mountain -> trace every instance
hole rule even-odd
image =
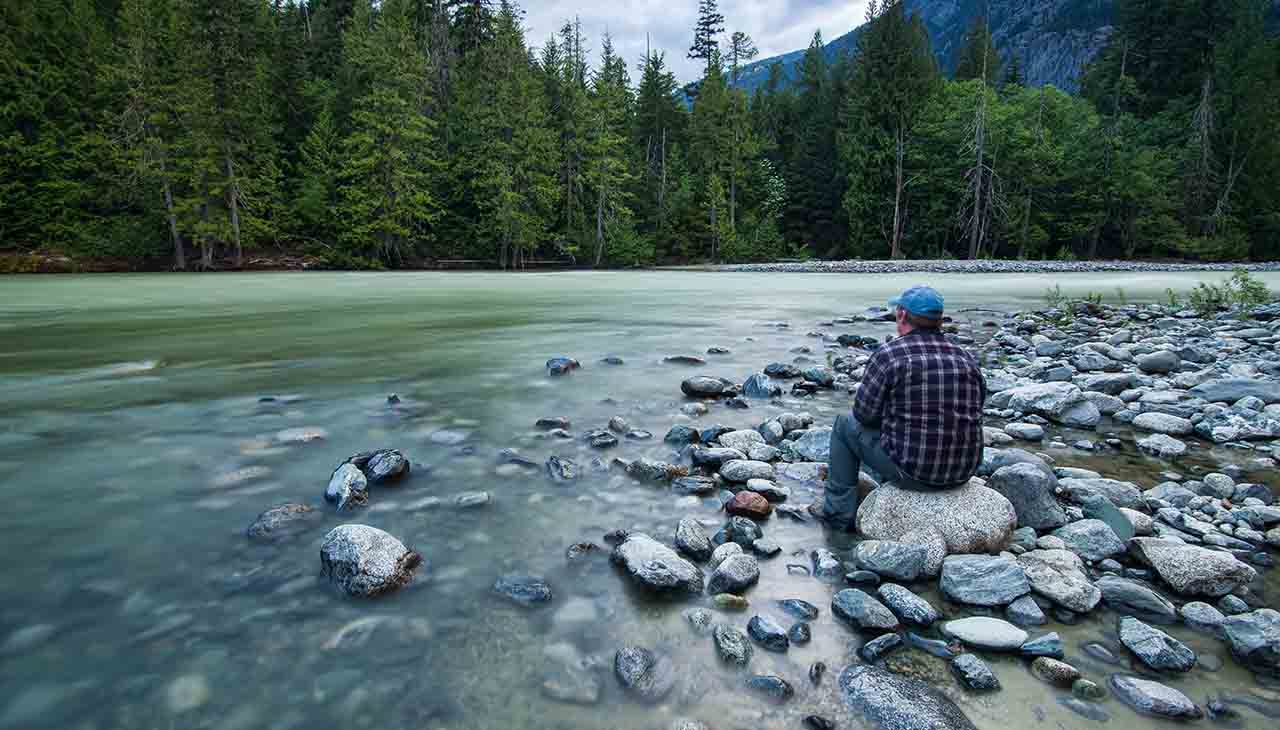
[[[942,69],[947,75],[953,71],[967,32],[986,6],[990,7],[990,21],[994,43],[1006,61],[1015,56],[1021,59],[1027,83],[1033,85],[1050,84],[1069,91],[1077,90],[1082,70],[1104,46],[1112,30],[1111,21],[1114,0],[906,0],[907,11],[922,18],[929,32]],[[751,90],[769,80],[769,66],[781,62],[785,81],[792,82],[804,51],[800,50],[753,63],[740,71],[739,86]],[[859,30],[855,29],[824,46],[830,60],[855,48]]]

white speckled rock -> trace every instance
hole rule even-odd
[[[1019,556],[1018,560],[1024,569],[1033,591],[1076,613],[1086,613],[1094,609],[1102,599],[1101,591],[1088,580],[1082,560],[1074,553],[1066,550],[1035,550]]]
[[[675,551],[647,535],[638,533],[630,535],[614,549],[611,559],[615,564],[621,565],[637,584],[658,594],[694,594],[701,593],[704,583],[703,573],[697,566],[678,555]]]
[[[942,538],[949,554],[966,553],[997,553],[1007,545],[1016,526],[1016,513],[1010,501],[998,492],[985,486],[981,480],[974,479],[962,488],[933,492],[908,491],[887,483],[872,491],[858,509],[857,528],[865,536],[872,539],[906,542],[905,536],[915,531],[932,530]]]
[[[422,558],[419,554],[408,549],[401,541],[382,530],[365,525],[349,524],[336,527],[327,534],[321,546],[321,558],[323,571],[328,578],[351,596],[374,596],[396,589],[409,581]]]
[[[766,462],[755,461],[738,459],[726,462],[720,467],[720,475],[726,480],[733,483],[745,483],[752,479],[761,479],[774,480],[776,475],[773,466]]]
[[[1249,583],[1256,577],[1256,571],[1230,554],[1153,538],[1135,538],[1130,541],[1130,549],[1140,558],[1154,569],[1174,590],[1183,595],[1203,595],[1215,597],[1226,595],[1236,588]]]

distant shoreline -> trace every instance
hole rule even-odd
[[[1175,272],[1230,272],[1240,267],[1253,272],[1280,272],[1280,262],[1224,263],[1142,261],[1033,261],[1011,260],[891,260],[874,261],[849,260],[845,261],[823,261],[694,266],[678,267],[687,270],[752,273],[850,273],[863,274],[942,273],[1002,274],[1142,272],[1158,273]]]

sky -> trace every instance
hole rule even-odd
[[[692,39],[692,29],[697,18],[698,0],[522,0],[529,46],[538,47],[568,19],[579,17],[594,57],[606,30],[611,34],[616,52],[627,58],[634,82],[638,75],[634,70],[644,57],[647,32],[652,48],[666,52],[667,63],[681,82],[692,81],[700,75],[698,64],[686,58]],[[815,30],[821,30],[826,43],[863,23],[867,0],[719,0],[719,11],[725,18],[726,37],[721,39],[723,48],[730,33],[741,30],[752,37],[760,51],[760,59],[807,47]]]

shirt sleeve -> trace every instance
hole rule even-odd
[[[894,376],[889,357],[880,357],[878,353],[869,360],[862,382],[856,394],[853,410],[854,417],[865,426],[876,427],[881,426],[882,416],[893,384]]]

